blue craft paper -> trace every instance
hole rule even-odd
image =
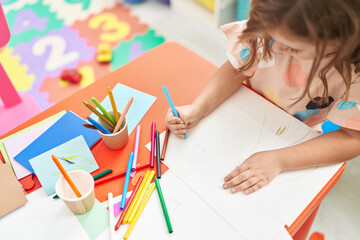
[[[128,123],[128,130],[129,136],[131,133],[141,120],[151,106],[157,98],[148,94],[129,87],[122,84],[117,84],[112,90],[113,95],[116,106],[118,111],[122,112],[130,98],[133,97],[133,101],[126,115]],[[105,108],[106,111],[113,111],[110,100],[108,95],[100,104]],[[94,114],[90,116],[95,120],[99,118]]]
[[[86,128],[81,125],[88,122],[84,120],[72,112],[69,111],[57,121],[46,131],[22,151],[17,155],[13,158],[32,172],[35,173],[29,162],[29,160],[39,155],[64,143],[82,134],[89,148],[99,140],[100,134],[96,130]]]
[[[62,175],[61,173],[53,161],[51,156],[52,154],[58,157],[60,163],[64,168],[68,172],[72,170],[83,170],[91,173],[99,168],[83,136],[79,136],[44,153],[37,156],[29,161],[47,195],[55,194],[55,185],[58,180]],[[68,160],[64,160],[63,158],[68,158]]]

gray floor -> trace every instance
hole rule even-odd
[[[146,0],[142,3],[136,4],[124,4],[132,9],[132,12],[137,15],[160,35],[165,37],[166,41],[174,41],[179,43],[216,65],[219,66],[226,60],[225,50],[226,40],[223,34],[216,28],[212,28],[200,21],[196,17],[183,13],[181,14],[173,12],[168,5],[162,3],[158,0]],[[356,240],[360,238],[360,157],[357,160],[349,161],[346,170],[337,184],[323,201],[312,227],[311,232],[318,231],[324,234],[326,240]]]

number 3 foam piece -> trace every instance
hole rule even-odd
[[[84,127],[81,125],[87,122],[69,110],[66,114],[57,121],[47,130],[17,155],[13,158],[32,172],[35,173],[31,165],[30,166],[29,160],[39,155],[64,143],[82,134],[89,148],[97,142],[100,138],[100,134],[96,131]]]

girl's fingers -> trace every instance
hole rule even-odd
[[[174,132],[186,130],[186,126],[183,124],[177,124],[172,126],[172,131]]]
[[[248,170],[245,171],[232,178],[228,181],[224,183],[223,187],[225,188],[223,189],[227,189],[240,184],[248,179],[252,176],[250,171]]]
[[[243,191],[245,189],[247,189],[252,186],[256,185],[256,183],[260,181],[259,180],[257,177],[250,177],[250,178],[245,181],[244,181],[240,184],[238,184],[238,185],[231,188],[231,193],[235,193]]]
[[[241,165],[235,168],[235,170],[234,170],[224,178],[225,183],[226,182],[229,181],[233,178],[240,174],[242,172],[246,171],[248,168],[247,164],[241,164]]]
[[[244,190],[245,194],[249,194],[254,192],[258,190],[267,184],[263,181],[261,180],[257,182],[257,183],[250,187]]]
[[[184,129],[180,129],[172,132],[176,135],[184,135],[185,132],[186,134],[186,128],[182,128]]]
[[[171,124],[180,124],[184,123],[181,119],[173,116],[171,118],[170,116],[167,120],[168,123]]]

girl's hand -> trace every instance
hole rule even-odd
[[[235,193],[243,191],[247,194],[253,193],[262,187],[266,185],[276,176],[281,172],[281,166],[279,158],[276,156],[275,151],[266,151],[264,152],[259,152],[252,155],[233,171],[228,175],[224,179],[225,182],[223,186],[224,189],[230,189],[231,193]]]
[[[177,137],[182,138],[184,138],[184,133],[186,133],[188,128],[190,128],[194,126],[199,122],[200,118],[199,119],[199,114],[196,109],[193,105],[184,105],[186,106],[176,107],[176,109],[180,117],[180,118],[175,117],[170,107],[168,110],[165,118],[165,122],[170,131],[174,133]]]

